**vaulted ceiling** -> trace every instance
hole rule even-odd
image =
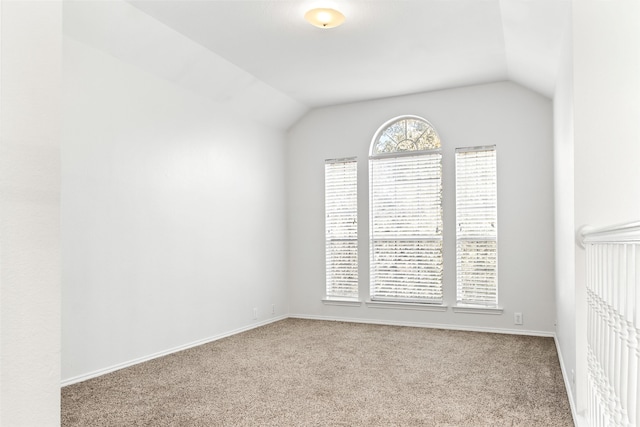
[[[158,1],[142,0],[132,2],[136,7],[180,32],[289,96],[311,107],[511,79],[548,97],[552,97],[559,50],[570,2],[559,0],[396,0],[288,1],[274,0],[252,1]],[[325,30],[312,27],[301,18],[307,10],[316,5],[331,5],[345,14],[346,22],[340,28]]]
[[[511,80],[550,98],[553,94],[561,43],[569,21],[570,0],[165,0],[132,0],[125,4],[131,11],[114,6],[114,2],[65,2],[65,26],[67,34],[85,40],[91,40],[114,55],[148,69],[214,98],[236,98],[255,101],[268,96],[278,105],[259,113],[260,101],[252,113],[281,127],[309,108],[498,81]],[[344,12],[347,21],[338,28],[326,30],[313,27],[303,19],[304,12],[315,6],[333,7]],[[133,11],[147,17],[129,23]],[[162,24],[162,31],[155,25],[140,25],[142,21]],[[183,41],[167,35],[175,32]]]

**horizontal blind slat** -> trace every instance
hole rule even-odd
[[[403,157],[371,158],[369,163],[370,167],[371,263],[371,298],[375,300],[395,300],[429,302],[442,302],[442,185],[441,181],[442,169],[442,156],[439,152],[419,155]]]
[[[358,298],[358,275],[357,266],[358,262],[357,243],[357,162],[354,158],[341,161],[332,160],[325,163],[325,208],[326,268],[326,297]]]
[[[497,304],[497,188],[496,151],[493,147],[488,149],[456,152],[456,228],[457,246],[456,251],[457,273],[457,303],[493,306]]]

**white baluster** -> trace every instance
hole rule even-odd
[[[587,310],[587,397],[589,426],[611,426],[638,427],[640,422],[640,329],[640,222],[587,232],[584,244],[586,250]]]
[[[629,392],[628,403],[629,401],[629,407],[628,411],[629,415],[629,422],[631,426],[636,426],[640,416],[637,412],[640,407],[640,402],[638,402],[640,395],[638,394],[639,374],[638,366],[640,359],[640,353],[638,345],[637,329],[631,327],[630,348],[630,354],[631,354],[629,366],[629,384],[628,388]]]
[[[627,300],[629,293],[630,268],[632,264],[629,259],[629,245],[622,245],[620,255],[622,264],[621,269],[622,274],[620,282],[620,310],[621,314],[620,337],[621,351],[620,355],[619,368],[620,377],[619,394],[620,400],[622,407],[623,417],[628,420],[629,416],[628,387],[629,344],[629,339],[628,328],[626,318],[628,312],[627,307]]]
[[[639,244],[634,244],[633,247],[634,270],[633,291],[635,298],[630,298],[634,301],[633,316],[628,319],[633,326],[630,330],[630,349],[633,353],[635,357],[631,357],[632,362],[629,370],[630,378],[629,415],[630,413],[629,421],[632,426],[636,426],[640,421],[640,394],[638,388],[640,381],[640,371],[639,367],[640,363],[640,342],[639,344],[640,319],[640,250],[638,250]]]
[[[607,406],[609,418],[612,424],[616,424],[615,398],[612,385],[613,371],[613,358],[614,340],[613,327],[614,323],[611,304],[612,298],[612,289],[613,259],[613,246],[608,244],[603,246],[605,253],[606,261],[604,265],[605,272],[603,281],[604,289],[606,320],[605,328],[606,340],[604,350],[605,359],[604,360],[604,380],[606,385],[607,395]]]
[[[624,248],[624,245],[617,244],[612,246],[613,253],[612,278],[610,285],[612,289],[613,327],[613,333],[614,341],[612,363],[612,385],[616,411],[615,419],[617,425],[621,425],[626,424],[626,415],[624,409],[626,405],[623,406],[621,399],[620,379],[621,371],[621,350],[622,344],[621,340],[623,324],[620,306],[620,295],[621,289],[620,285],[624,277],[624,261],[622,257]]]

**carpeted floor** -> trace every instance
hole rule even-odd
[[[67,387],[62,389],[62,426],[482,426],[573,426],[553,339],[549,338],[295,319],[288,319],[221,340],[167,356]]]

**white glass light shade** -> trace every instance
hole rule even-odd
[[[304,16],[307,21],[313,25],[320,28],[333,28],[338,26],[342,24],[345,20],[344,15],[340,12],[336,10],[328,8],[316,8],[308,11]]]

